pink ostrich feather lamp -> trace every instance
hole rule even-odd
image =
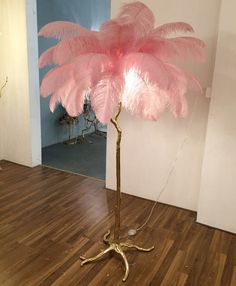
[[[60,102],[71,116],[76,116],[82,113],[84,102],[88,95],[93,109],[99,121],[103,123],[113,122],[118,134],[116,149],[117,197],[115,208],[115,222],[113,238],[109,240],[110,230],[104,237],[104,242],[108,244],[108,248],[92,258],[81,257],[82,261],[81,265],[98,259],[110,251],[114,251],[121,256],[125,264],[125,273],[123,281],[127,279],[129,272],[129,266],[122,248],[134,248],[141,251],[151,251],[153,247],[145,249],[132,244],[120,242],[120,207],[121,201],[120,178],[120,152],[121,130],[118,124],[117,119],[123,107],[132,114],[147,120],[158,120],[161,115],[167,107],[175,117],[185,117],[187,113],[187,103],[185,95],[189,88],[202,92],[201,86],[194,76],[170,62],[177,58],[192,58],[199,61],[204,61],[204,42],[196,37],[188,36],[172,36],[178,32],[182,34],[195,32],[189,24],[182,22],[167,23],[157,27],[154,26],[155,18],[153,13],[147,6],[140,2],[135,2],[123,5],[117,17],[102,24],[99,31],[91,31],[76,23],[58,21],[47,24],[40,30],[39,35],[58,39],[58,44],[48,49],[40,56],[39,63],[40,68],[50,64],[57,65],[49,71],[42,80],[40,91],[43,98],[51,95],[50,104],[51,112],[55,109],[56,103]]]

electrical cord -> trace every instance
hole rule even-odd
[[[165,191],[171,177],[176,167],[177,162],[183,150],[184,146],[188,140],[189,138],[189,133],[192,126],[193,117],[196,106],[197,106],[198,96],[195,96],[195,98],[192,112],[190,118],[189,122],[186,129],[186,133],[183,140],[179,146],[178,150],[176,154],[175,158],[172,163],[163,186],[162,186],[161,190],[147,217],[143,224],[142,224],[137,228],[129,229],[128,232],[128,236],[133,236],[137,234],[137,232],[144,228],[148,223],[152,215],[155,208],[158,203],[161,196],[164,192]]]

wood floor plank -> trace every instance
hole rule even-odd
[[[115,192],[104,188],[104,182],[94,179],[40,166],[35,168],[29,168],[1,160],[0,181],[0,286],[50,286],[80,286],[118,286],[122,285],[131,286],[135,285],[148,286],[236,286],[236,235],[195,223],[197,213],[158,203],[148,224],[133,237],[127,235],[128,229],[140,226],[145,220],[154,202],[122,194],[122,239],[129,241],[144,247],[155,246],[154,250],[148,254],[132,250],[126,252],[130,267],[130,276],[124,285],[122,281],[124,266],[122,260],[116,255],[108,255],[96,263],[80,266],[80,255],[93,256],[105,247],[102,240],[104,233],[113,227],[113,208],[115,200]]]
[[[235,286],[236,284],[236,266],[234,266],[233,274],[231,280],[230,286]]]

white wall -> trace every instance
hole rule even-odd
[[[185,120],[175,120],[170,114],[166,114],[157,122],[142,121],[127,114],[123,113],[120,118],[120,122],[123,129],[122,154],[122,191],[128,193],[150,199],[156,199],[165,181],[171,165],[175,159],[178,148],[186,134],[189,118]],[[193,210],[197,209],[198,198],[200,186],[200,181],[202,160],[209,101],[202,96],[197,96],[197,102],[193,101],[196,97],[189,95],[190,107],[190,115],[193,114],[193,118],[189,134],[189,139],[185,145],[165,192],[159,200],[166,203]],[[207,60],[204,65],[198,64],[189,64],[191,71],[199,77],[203,86],[206,87],[211,86],[217,33],[218,17],[220,6],[220,0],[209,0],[211,1],[197,0],[192,1],[184,0],[179,1],[163,0],[143,0],[152,10],[155,13],[158,24],[174,21],[185,21],[191,23],[195,29],[197,36],[205,40],[207,44]],[[106,185],[108,188],[115,189],[115,135],[113,127],[108,126]],[[116,14],[120,6],[123,1],[114,0],[111,7],[112,17]]]
[[[235,20],[236,2],[233,0],[223,0],[222,3],[219,30],[219,35],[217,48],[216,61],[213,84],[213,95],[210,107],[209,118],[206,140],[205,153],[203,164],[201,188],[198,211],[198,216],[197,220],[202,223],[230,231],[236,233],[236,24]]]
[[[163,202],[185,208],[195,210],[197,209],[198,196],[200,185],[200,180],[205,131],[208,109],[208,100],[202,96],[189,95],[190,102],[191,116],[184,120],[177,120],[173,119],[172,115],[167,113],[157,122],[148,122],[140,119],[134,118],[124,111],[120,118],[120,124],[123,131],[121,147],[122,181],[122,191],[131,194],[145,198],[156,200],[161,189],[165,183],[173,162],[180,147],[187,134],[188,138],[179,157],[166,189],[160,199]],[[106,185],[108,188],[115,189],[115,149],[116,133],[113,126],[109,125],[107,147],[107,170]],[[188,122],[192,117],[191,123]]]
[[[3,24],[4,19],[3,1],[0,1],[0,88],[1,88],[5,81],[7,75],[6,72],[6,56],[5,54],[6,50],[5,45],[3,48],[3,44],[6,40],[6,25]],[[2,98],[0,98],[0,160],[3,159],[3,129],[2,110],[4,102],[4,98],[6,93],[6,89],[5,88],[2,92]]]
[[[1,100],[0,106],[1,126],[1,131],[2,157],[7,160],[29,166],[40,164],[41,160],[39,106],[37,56],[36,2],[33,0],[0,0],[1,9],[0,28],[2,32],[0,44],[1,49],[0,58],[1,64],[4,63],[1,67],[1,76],[8,76],[9,80],[5,93]]]

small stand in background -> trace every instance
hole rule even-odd
[[[67,126],[68,128],[69,137],[68,140],[67,140],[62,143],[69,145],[73,145],[77,143],[77,137],[75,135],[74,128],[75,130],[75,125],[78,124],[78,117],[72,117],[67,114],[64,114],[63,116],[59,118],[59,123]]]
[[[82,117],[72,117],[70,116],[66,113],[62,116],[59,119],[59,123],[68,127],[68,132],[69,136],[68,140],[64,141],[64,144],[71,145],[77,144],[82,144],[86,143],[93,144],[93,141],[89,140],[86,135],[88,135],[88,132],[91,131],[91,133],[95,133],[96,135],[103,136],[106,140],[106,126],[102,125],[98,120],[95,115],[91,107],[89,100],[84,104],[83,114],[82,112]],[[82,118],[83,118],[84,122],[84,128],[81,133],[81,135],[77,136],[75,131],[75,127]]]
[[[91,107],[91,105],[89,101],[87,101],[84,105],[84,109],[82,115],[84,119],[84,123],[85,127],[82,131],[82,133],[78,138],[77,142],[80,144],[83,144],[87,142],[90,144],[94,143],[93,142],[84,136],[93,128],[94,128],[94,130],[95,134],[106,137],[106,132],[100,131],[99,127],[98,127],[100,123],[96,117]]]

